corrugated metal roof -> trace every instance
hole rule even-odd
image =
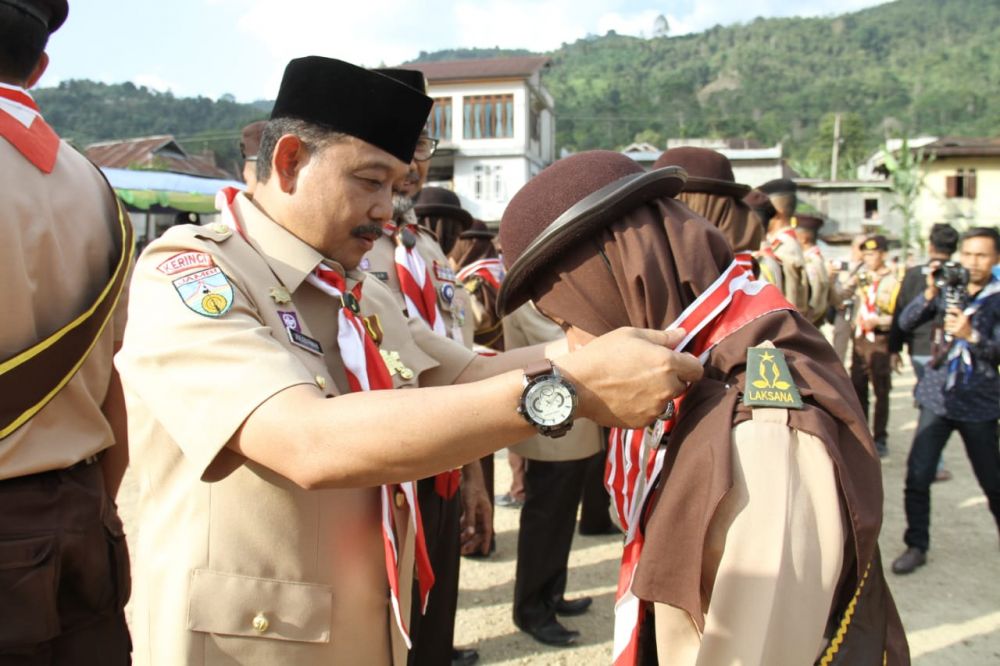
[[[148,168],[164,171],[214,178],[232,178],[231,174],[202,157],[188,154],[175,140],[172,135],[158,135],[154,136],[95,143],[86,147],[85,153],[88,158],[100,167],[128,169],[129,168]]]
[[[527,78],[550,63],[550,58],[537,56],[521,56],[506,58],[479,59],[410,63],[399,65],[400,68],[421,71],[431,83],[439,81],[520,77]]]

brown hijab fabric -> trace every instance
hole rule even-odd
[[[474,338],[475,343],[496,351],[504,351],[504,344],[502,318],[498,315],[496,305],[498,291],[487,281],[473,275],[465,282],[465,288],[469,290],[472,298],[476,299],[482,309],[482,318],[477,323]],[[459,270],[479,260],[499,257],[491,237],[477,236],[458,239],[449,257],[457,266]]]
[[[889,664],[906,663],[905,638],[878,564],[877,543],[882,511],[881,469],[867,425],[851,383],[838,357],[822,335],[796,312],[789,310],[763,315],[721,342],[708,357],[705,376],[688,390],[669,441],[663,473],[645,528],[646,543],[632,589],[643,600],[665,603],[688,611],[700,629],[704,629],[702,571],[702,547],[717,506],[732,486],[731,435],[733,425],[751,417],[741,400],[747,348],[770,340],[783,352],[803,399],[804,409],[789,411],[789,425],[823,439],[834,464],[850,527],[848,549],[832,622],[837,622],[868,566],[874,559],[865,592],[880,596],[865,605],[875,624],[855,633],[881,655],[882,637],[889,635]],[[732,253],[722,233],[678,200],[658,199],[629,213],[594,236],[567,249],[553,265],[546,279],[537,281],[531,296],[542,311],[598,336],[620,326],[664,328],[717,279],[732,260]]]
[[[713,224],[720,230],[735,252],[757,252],[765,236],[763,226],[759,224],[756,218],[751,216],[749,207],[741,201],[730,196],[700,192],[680,192],[676,198]]]

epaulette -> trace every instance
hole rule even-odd
[[[219,243],[224,241],[233,236],[233,231],[229,226],[222,222],[218,222],[211,224],[197,227],[193,234],[195,237]]]

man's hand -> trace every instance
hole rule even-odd
[[[952,307],[947,310],[944,320],[944,332],[958,339],[969,340],[973,335],[973,329],[970,318],[962,312],[959,308]]]
[[[468,555],[477,552],[488,556],[493,537],[493,516],[492,509],[486,489],[480,462],[478,460],[463,466],[461,492],[463,508],[460,523],[461,555]]]
[[[579,416],[589,418],[601,425],[634,428],[646,427],[662,414],[668,403],[686,391],[689,384],[701,378],[703,371],[701,363],[692,355],[672,350],[685,336],[684,330],[657,331],[645,329],[621,328],[597,338],[581,349],[563,358],[558,364],[560,369],[577,387],[580,405]]]
[[[937,260],[933,260],[928,263],[926,271],[927,271],[924,294],[925,299],[929,302],[934,300],[938,295],[940,291],[935,282],[934,274],[941,265],[941,261]]]
[[[890,365],[891,371],[898,374],[902,372],[903,366],[902,358],[900,354],[895,352],[890,354]]]

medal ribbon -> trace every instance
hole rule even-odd
[[[44,173],[51,173],[54,168],[60,143],[60,139],[53,129],[44,121],[36,104],[28,92],[20,87],[0,83],[0,135],[37,168]]]
[[[612,505],[626,534],[616,597],[613,666],[632,666],[637,662],[638,632],[645,609],[642,601],[632,593],[631,587],[644,544],[644,537],[641,527],[650,495],[656,486],[663,467],[666,448],[660,445],[663,436],[671,431],[678,417],[683,400],[683,395],[675,400],[673,417],[644,429],[632,430],[612,429],[609,439],[605,482],[612,499]],[[727,337],[760,317],[778,311],[795,309],[775,286],[764,280],[757,279],[737,260],[733,261],[720,277],[667,328],[683,328],[687,334],[675,349],[680,352],[688,348],[704,364],[713,348]]]
[[[499,289],[504,276],[504,272],[502,264],[500,260],[496,258],[489,258],[479,260],[468,265],[460,270],[457,274],[458,281],[463,283],[474,275],[479,277],[490,284],[495,289]]]
[[[338,344],[351,392],[393,389],[393,384],[387,368],[360,315],[360,306],[362,282],[357,282],[351,290],[347,290],[345,277],[340,273],[321,265],[305,278],[307,282],[339,303],[338,316]],[[426,545],[419,505],[416,499],[415,485],[412,481],[395,484],[384,484],[380,489],[382,531],[386,570],[395,620],[408,648],[412,647],[406,620],[402,615],[399,598],[399,557],[395,521],[392,505],[394,492],[402,492],[409,507],[412,527],[415,539],[415,556],[420,596],[421,612],[425,613],[430,591],[434,584],[434,575]],[[226,188],[218,193],[216,201],[224,222],[246,239],[237,217],[233,202],[239,191],[234,188]]]

